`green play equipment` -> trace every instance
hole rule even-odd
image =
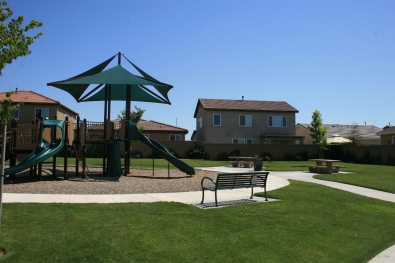
[[[135,122],[130,121],[128,124],[129,124],[129,131],[127,135],[129,140],[138,140],[142,142],[152,149],[153,151],[176,167],[183,172],[189,175],[193,175],[196,173],[195,172],[194,168],[190,166],[181,160],[173,156],[163,145],[156,141],[143,135],[139,130]]]
[[[76,76],[64,80],[46,83],[51,86],[64,90],[74,97],[77,102],[85,102],[104,101],[103,133],[101,143],[103,146],[103,174],[110,174],[106,170],[106,160],[108,163],[107,169],[115,169],[116,174],[118,174],[118,165],[113,166],[108,156],[109,151],[111,151],[111,136],[108,131],[108,126],[111,114],[111,101],[125,101],[125,119],[130,121],[131,105],[131,101],[136,101],[154,103],[171,104],[167,94],[174,86],[159,81],[145,72],[134,64],[122,54],[119,52],[118,54],[98,65]],[[178,159],[171,155],[163,145],[136,132],[138,129],[133,125],[126,125],[124,135],[124,137],[117,137],[117,139],[124,142],[125,156],[124,167],[124,175],[129,174],[131,154],[130,149],[130,140],[127,136],[136,137],[150,147],[159,155],[174,165],[182,171],[190,175],[196,174],[194,169]],[[131,73],[121,65],[121,59],[122,57],[143,76],[138,76]],[[115,57],[119,57],[117,65],[108,69],[105,69]],[[96,86],[88,92],[89,85],[96,85]],[[90,144],[85,140],[81,145]],[[118,163],[118,158],[111,161]],[[132,131],[128,130],[130,126]],[[77,144],[77,151],[79,146]]]
[[[15,174],[25,170],[33,166],[43,162],[49,158],[55,155],[62,149],[64,145],[65,135],[65,121],[57,120],[42,120],[40,127],[39,136],[39,141],[37,146],[31,154],[16,166],[13,166],[4,170],[5,175]],[[43,139],[43,130],[47,127],[60,127],[62,136],[61,140],[54,143],[45,143]]]

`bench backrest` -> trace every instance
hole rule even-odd
[[[252,173],[220,173],[217,175],[216,186],[217,189],[231,189],[237,187],[266,187],[267,177],[269,173],[270,172],[260,172],[254,173],[256,172]]]

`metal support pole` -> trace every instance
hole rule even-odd
[[[75,170],[75,177],[78,177],[79,171],[79,165],[78,154],[80,146],[80,116],[77,116],[76,128],[77,132],[75,141],[73,142],[75,146],[75,152],[76,150],[75,157],[76,155],[75,161],[76,165]]]
[[[56,155],[57,154],[53,155],[52,172],[53,177],[56,177]],[[52,134],[51,143],[55,143],[56,141],[56,127],[53,127]],[[57,116],[54,116],[55,121],[57,118]]]
[[[68,116],[66,116],[65,119],[65,127],[64,125],[65,133],[65,139],[64,150],[65,148],[64,155],[64,178],[65,180],[68,179],[67,173],[68,171],[68,156],[69,138],[68,134],[69,132],[69,125]]]
[[[104,129],[103,135],[104,133],[103,144],[103,152],[102,169],[103,175],[105,175],[105,171],[107,152],[107,146],[106,139],[107,135],[106,130],[106,119],[107,115],[108,97],[108,86],[106,83],[105,88],[105,95],[104,112],[104,121],[103,125]]]
[[[125,171],[125,176],[130,173],[130,160],[131,156],[130,149],[130,142],[128,138],[129,136],[129,128],[131,99],[131,85],[127,85],[126,88],[126,96],[125,115],[126,118],[125,123]]]

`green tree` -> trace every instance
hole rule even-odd
[[[12,119],[13,117],[14,112],[19,108],[20,104],[13,104],[11,97],[12,91],[8,91],[10,92],[6,92],[6,98],[2,101],[0,101],[0,124],[3,128],[2,140],[1,151],[1,160],[0,177],[1,175],[0,182],[0,223],[1,225],[2,207],[3,186],[4,182],[4,175],[5,153],[6,146],[7,126],[7,121]]]
[[[361,133],[359,129],[358,128],[358,124],[354,123],[353,124],[350,131],[348,133],[348,137],[346,138],[350,139],[353,144],[359,144],[360,142],[360,137]]]
[[[327,149],[328,143],[326,134],[327,130],[326,128],[322,126],[322,115],[317,109],[313,112],[311,126],[310,124],[307,128],[311,133],[311,137],[315,140],[315,144],[317,144],[319,148],[319,158],[323,158],[324,156],[324,150]]]
[[[131,111],[130,116],[130,120],[136,123],[137,124],[141,119],[145,111],[145,110],[142,109],[136,106],[134,106],[136,111]],[[126,118],[126,111],[124,110],[122,110],[120,114],[117,115],[117,118],[123,120],[127,119]]]
[[[25,35],[29,30],[40,27],[44,24],[33,19],[30,23],[23,27],[22,24],[24,21],[24,17],[19,15],[17,19],[12,19],[6,24],[4,23],[12,17],[13,12],[7,5],[7,1],[2,1],[0,4],[0,60],[0,77],[2,69],[8,64],[11,64],[13,60],[19,57],[24,56],[31,54],[31,50],[29,50],[29,46],[33,44],[34,40],[40,37],[44,33],[40,32],[33,36],[29,36]]]

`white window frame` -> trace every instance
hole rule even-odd
[[[242,127],[252,127],[252,115],[242,114],[240,114],[239,117],[239,126]],[[244,116],[245,120],[245,125],[242,125],[241,122],[241,116]],[[250,123],[249,124],[251,125],[247,125],[247,119],[248,115],[250,119]]]
[[[246,139],[246,144],[259,144],[259,139],[249,138]]]
[[[213,126],[221,126],[221,114],[213,114]],[[215,116],[219,116],[219,124],[215,124]]]
[[[180,134],[170,134],[169,137],[170,142],[171,141],[182,141],[182,135]],[[174,136],[174,139],[172,140],[172,136]]]
[[[287,127],[287,116],[283,116],[269,115],[268,118],[268,127],[285,128]],[[281,126],[273,125],[273,117],[277,118],[281,118]],[[285,121],[285,127],[284,124],[284,119]],[[272,121],[269,120],[271,119]],[[271,121],[271,126],[270,124]]]
[[[34,119],[34,121],[37,117],[37,110],[42,110],[40,111],[47,110],[48,112],[48,116],[41,116],[44,118],[48,117],[49,119],[49,108],[35,108]]]
[[[13,117],[15,120],[19,120],[20,118],[20,108],[19,108],[14,112]]]
[[[245,139],[246,138],[232,138],[232,144],[246,144]],[[234,141],[238,140],[237,141],[237,142]]]

